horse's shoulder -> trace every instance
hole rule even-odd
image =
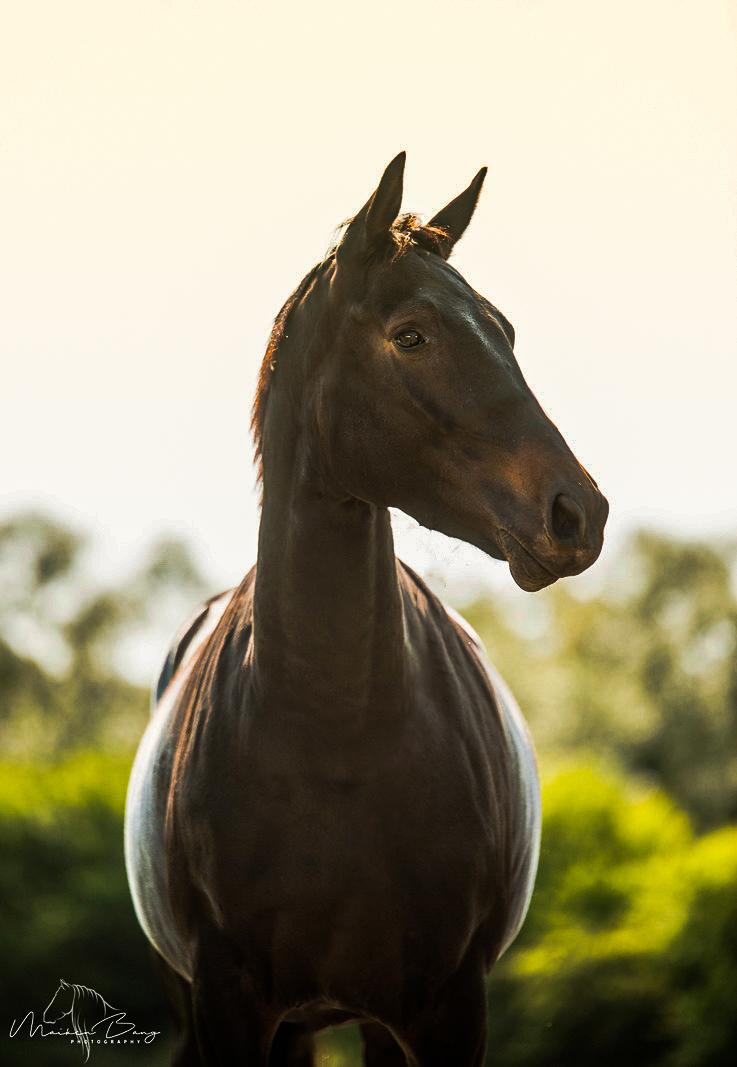
[[[470,661],[485,676],[496,701],[508,724],[513,724],[516,733],[522,733],[527,743],[529,735],[517,702],[508,685],[490,658],[479,634],[462,614],[435,595],[420,576],[399,560],[402,584],[418,610],[418,615],[453,642],[456,648],[460,645],[466,652]]]
[[[512,863],[515,904],[503,942],[502,951],[512,942],[524,919],[532,892],[540,845],[541,812],[538,775],[534,747],[529,730],[515,698],[501,675],[489,658],[481,639],[469,622],[457,611],[438,598],[417,574],[400,562],[400,580],[408,602],[414,606],[416,617],[444,641],[451,655],[463,648],[466,663],[472,666],[474,678],[485,678],[486,688],[494,711],[489,720],[499,724],[507,741],[506,749],[515,799],[511,806],[515,823]]]
[[[472,626],[458,611],[447,604],[432,591],[421,577],[402,561],[398,561],[400,570],[400,579],[410,601],[417,609],[419,615],[449,636],[460,637],[462,644],[471,649],[475,657],[481,659],[486,665],[488,658],[482,640]]]

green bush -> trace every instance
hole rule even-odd
[[[637,793],[621,779],[588,767],[557,772],[544,788],[544,830],[540,872],[530,915],[517,944],[493,974],[489,992],[491,1036],[489,1062],[512,1067],[641,1064],[650,1067],[720,1067],[734,1062],[737,1028],[734,1000],[737,987],[737,829],[723,829],[695,841],[686,817],[661,792]]]
[[[149,965],[147,948],[134,916],[124,872],[122,840],[122,816],[130,759],[81,753],[56,766],[7,764],[0,766],[0,899],[4,921],[0,927],[0,997],[4,1018],[3,1061],[44,1065],[77,1062],[64,1040],[11,1041],[7,1037],[11,1022],[34,1009],[37,1021],[62,978],[92,987],[129,1017],[139,1029],[170,1030],[161,996]],[[104,1050],[120,1065],[142,1062],[140,1052],[132,1051],[128,1060],[121,1048],[95,1051],[97,1060]],[[154,1062],[147,1052],[145,1063]]]

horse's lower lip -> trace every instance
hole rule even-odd
[[[512,534],[508,530],[498,529],[499,541],[504,551],[512,576],[517,584],[525,591],[536,591],[550,585],[556,581],[558,577],[535,558],[525,546]]]

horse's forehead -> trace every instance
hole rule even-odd
[[[420,296],[440,304],[445,300],[467,300],[473,304],[475,296],[469,285],[456,270],[438,256],[423,250],[409,252],[377,269],[370,290],[371,297],[381,311],[388,311],[397,304]]]

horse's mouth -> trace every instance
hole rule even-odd
[[[498,540],[509,566],[511,575],[520,588],[529,592],[537,591],[550,585],[559,577],[543,565],[521,543],[516,537],[507,530],[499,528],[498,533]]]

